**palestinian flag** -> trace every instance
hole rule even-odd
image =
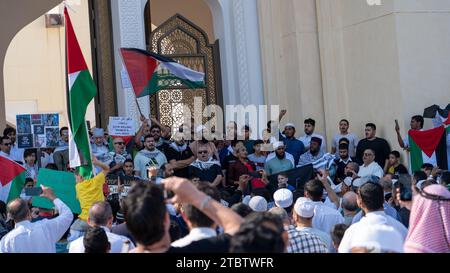
[[[450,132],[450,126],[448,127],[441,126],[433,129],[423,131],[415,130],[411,130],[408,132],[410,149],[411,165],[412,172],[420,170],[421,165],[425,163],[429,163],[442,169],[448,169],[447,149],[446,140],[447,136]]]
[[[179,85],[184,85],[192,89],[204,87],[204,73],[198,72],[184,66],[171,59],[144,50],[133,48],[121,48],[120,50],[124,64],[128,73],[130,80],[137,98],[153,94],[170,86]]]
[[[92,99],[97,95],[96,87],[87,66],[75,34],[67,9],[65,7],[64,12],[66,20],[66,45],[69,88],[70,121],[69,138],[69,153],[70,167],[73,168],[77,167],[80,175],[87,179],[92,177],[92,167],[90,145],[86,121],[85,118],[87,108]]]
[[[0,200],[5,202],[7,204],[12,200],[19,197],[23,188],[25,183],[26,173],[26,169],[17,163],[5,157],[1,156],[0,157]]]

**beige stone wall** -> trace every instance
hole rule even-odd
[[[325,122],[320,61],[317,26],[315,0],[283,0],[279,1],[265,0],[259,0],[258,3],[263,71],[265,104],[279,104],[281,108],[289,109],[283,122],[293,122],[298,125],[297,135],[303,134],[303,120],[310,117],[316,120],[317,133],[325,134]]]
[[[317,118],[320,130],[325,129],[329,145],[332,134],[338,131],[337,124],[341,118],[349,118],[352,131],[363,138],[364,123],[373,122],[379,126],[378,135],[387,138],[393,149],[399,149],[394,130],[394,120],[398,118],[404,136],[409,126],[410,117],[415,114],[422,114],[424,108],[435,103],[445,107],[450,101],[450,82],[448,78],[450,69],[450,2],[445,0],[382,0],[382,6],[370,6],[363,0],[283,0],[279,1],[259,0],[259,19],[261,23],[261,40],[266,102],[284,105],[291,111],[289,118],[300,125],[301,119],[309,115]],[[425,126],[430,127],[432,122],[427,121]]]
[[[37,113],[56,112],[60,114],[60,126],[67,125],[65,73],[65,28],[45,28],[45,16],[41,16],[30,23],[17,33],[8,48],[4,64],[4,83],[6,107],[6,121],[15,125],[15,114],[20,113]],[[88,0],[74,1],[72,8],[75,12],[69,11],[79,42],[89,68],[92,72],[92,65],[88,8]],[[86,119],[95,125],[95,112],[93,103],[91,103]],[[55,10],[62,13],[62,7]]]

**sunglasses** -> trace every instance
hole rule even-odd
[[[117,142],[113,144],[117,145],[115,144],[120,145],[124,145],[126,143],[122,142]]]
[[[3,143],[3,145],[7,146],[11,146],[13,144],[9,143]]]
[[[207,151],[198,151],[199,154],[206,154],[209,152]]]

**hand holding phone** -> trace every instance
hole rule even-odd
[[[28,188],[25,188],[25,195],[28,196],[40,196],[43,192],[42,188],[40,187],[32,187]]]
[[[395,129],[397,132],[400,131],[400,127],[397,118],[395,121],[396,126],[395,124]]]

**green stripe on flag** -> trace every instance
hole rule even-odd
[[[96,87],[88,70],[81,70],[70,91],[71,123],[71,127],[74,141],[76,144],[83,165],[77,168],[81,176],[87,179],[92,177],[92,163],[91,158],[90,145],[85,117],[88,106],[90,102],[96,95]]]
[[[408,136],[409,138],[410,153],[411,163],[411,169],[413,172],[418,171],[420,171],[421,167],[423,163],[422,151],[419,147],[410,136]]]
[[[11,182],[11,186],[9,191],[8,198],[6,203],[8,203],[16,198],[18,198],[20,195],[22,191],[25,184],[26,175],[26,171],[24,171],[14,178],[15,179]]]
[[[154,73],[151,79],[148,84],[140,94],[139,98],[140,97],[156,93],[161,90],[165,89],[169,87],[173,87],[177,85],[182,84],[186,86],[191,89],[204,88],[206,83],[202,82],[197,82],[191,81],[177,77],[171,73],[162,75],[158,73]]]

